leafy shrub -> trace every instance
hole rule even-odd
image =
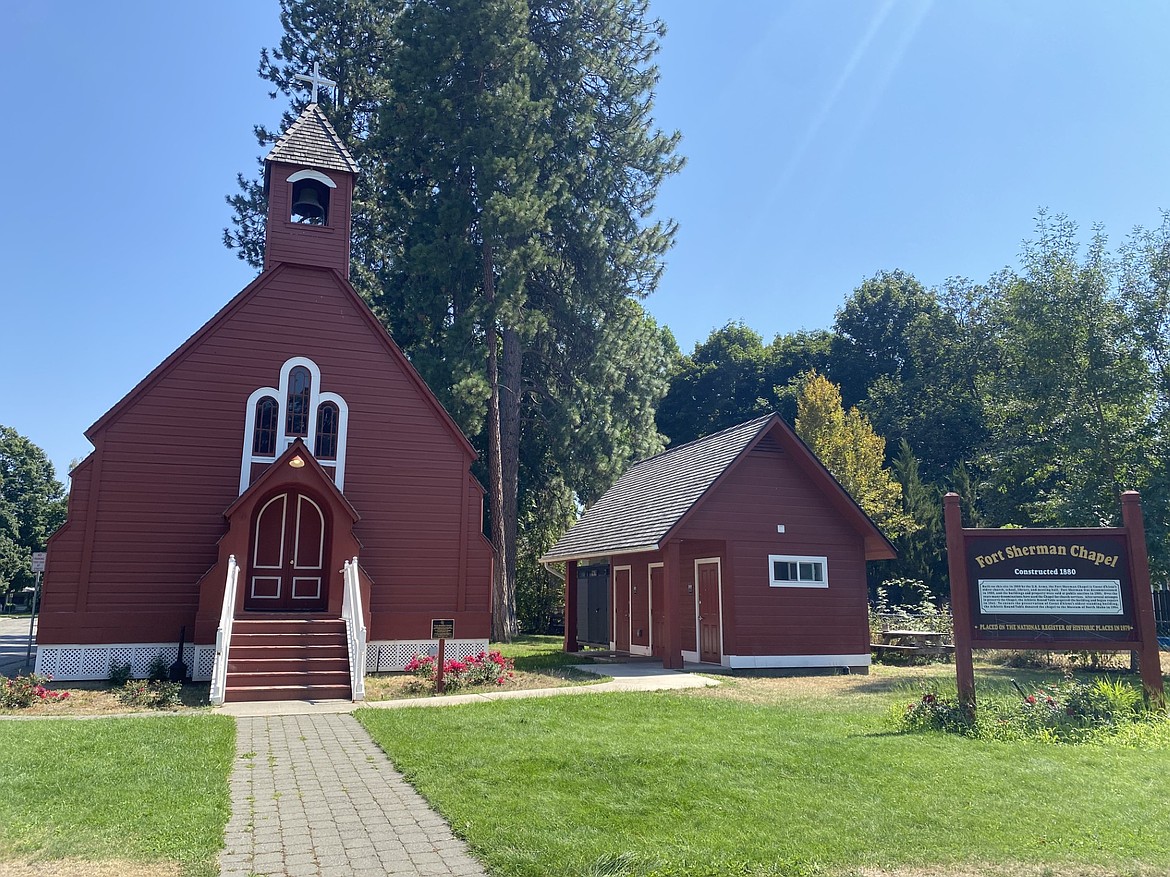
[[[497,651],[483,652],[464,661],[453,659],[445,660],[443,665],[445,690],[451,691],[463,688],[491,685],[501,685],[514,676],[514,662]],[[430,655],[416,655],[404,669],[414,677],[407,686],[410,691],[418,692],[437,690],[437,658]]]
[[[46,687],[46,683],[50,682],[52,677],[29,672],[29,674],[10,678],[0,677],[0,708],[9,709],[23,709],[42,702],[55,702],[69,698],[69,691],[54,691]]]
[[[118,700],[125,705],[158,709],[171,709],[181,705],[181,683],[158,680],[130,680],[124,684],[117,694]]]
[[[149,665],[147,673],[147,678],[156,682],[160,682],[168,680],[169,674],[169,662],[160,654],[154,657]]]
[[[132,669],[132,665],[128,662],[119,663],[112,661],[109,672],[108,679],[112,687],[122,687],[130,680],[133,674]]]
[[[955,697],[943,694],[934,688],[927,688],[919,699],[905,706],[896,718],[903,731],[942,731],[985,739],[1012,740],[1035,738],[1051,742],[1074,743],[1114,736],[1136,724],[1156,723],[1170,726],[1165,716],[1148,709],[1139,690],[1119,679],[1078,680],[1068,675],[1061,681],[1028,692],[1014,683],[1018,696],[995,692],[979,695],[974,722],[970,721]]]

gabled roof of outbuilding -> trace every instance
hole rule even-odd
[[[325,170],[344,171],[355,175],[359,173],[358,165],[317,103],[310,103],[278,140],[264,161],[300,165]]]
[[[867,559],[886,559],[895,557],[893,546],[807,447],[777,414],[770,414],[668,450],[631,466],[584,514],[540,560],[550,562],[658,550],[727,472],[768,433],[772,433],[842,514],[846,516],[865,539]]]

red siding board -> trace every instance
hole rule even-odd
[[[280,366],[292,356],[308,356],[321,368],[323,390],[340,394],[350,407],[344,494],[360,517],[353,532],[362,545],[360,562],[372,581],[371,634],[392,629],[411,639],[427,636],[432,613],[453,614],[459,598],[460,546],[466,544],[465,628],[487,631],[491,554],[479,534],[482,508],[467,516],[463,510],[471,451],[402,360],[389,352],[386,342],[333,272],[285,265],[218,315],[186,351],[180,350],[91,429],[101,466],[86,462],[75,472],[70,521],[53,546],[53,572],[47,579],[42,643],[78,642],[91,635],[113,641],[155,641],[161,623],[193,625],[200,581],[217,562],[217,544],[226,531],[224,510],[237,499],[246,401],[253,389],[278,384]],[[89,508],[87,470],[100,480],[99,508]],[[87,530],[93,537],[87,561],[84,547]],[[391,625],[381,614],[405,614]],[[268,466],[253,467],[257,478]]]
[[[748,655],[868,654],[867,596],[863,537],[841,516],[830,501],[788,455],[761,450],[748,453],[692,515],[679,535],[684,539],[716,537],[727,541],[728,555],[722,572],[726,654]],[[827,556],[829,588],[770,588],[767,559],[772,554]],[[734,652],[727,644],[727,610],[734,614]],[[785,525],[785,533],[777,533],[777,524]]]

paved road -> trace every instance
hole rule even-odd
[[[28,645],[29,623],[28,616],[13,618],[0,618],[0,675],[10,676],[23,672]],[[35,664],[36,651],[34,643],[33,660]]]
[[[232,811],[220,860],[222,877],[372,877],[384,875],[428,875],[432,877],[484,877],[483,868],[445,823],[405,781],[352,715],[321,714],[237,718],[237,755],[230,783]]]

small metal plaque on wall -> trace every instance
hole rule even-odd
[[[454,619],[432,619],[431,639],[449,639],[454,637]]]

